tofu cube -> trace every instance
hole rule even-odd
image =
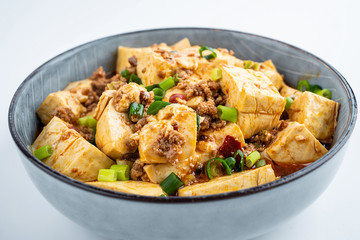
[[[65,108],[66,108],[73,113],[72,114],[76,117],[74,118],[79,118],[86,110],[86,109],[80,102],[76,96],[68,91],[60,91],[49,94],[40,106],[37,111],[37,113],[43,124],[45,125],[53,118],[53,114],[56,108],[60,107]]]
[[[227,96],[228,94],[227,105],[228,106],[236,108],[238,113],[238,120],[237,122],[243,134],[245,139],[249,138],[261,130],[270,130],[276,126],[285,107],[286,99],[282,97],[272,83],[263,73],[238,67],[233,67],[226,65],[221,65],[223,78],[219,81],[223,91]]]
[[[285,84],[284,83],[280,91],[280,95],[284,97],[290,96],[293,100],[300,96],[302,93],[302,92],[298,90],[288,86]]]
[[[69,129],[65,122],[55,116],[44,128],[32,145],[31,148],[33,152],[40,147],[46,145],[50,145],[53,149],[53,154],[44,160],[45,164],[51,167],[55,170],[67,176],[80,181],[93,181],[97,179],[99,169],[105,168],[109,168],[114,162],[98,149],[83,138],[79,133],[72,129]]]
[[[289,122],[287,127],[281,131],[277,133],[276,138],[263,152],[263,156],[278,163],[295,164],[303,164],[310,163],[315,161],[327,153],[327,149],[318,141],[304,125],[296,122]]]
[[[150,182],[134,181],[117,181],[115,182],[87,182],[87,184],[97,187],[120,192],[139,195],[152,196],[158,197],[162,195],[163,194],[165,194],[159,184],[149,183]]]
[[[257,186],[276,180],[275,174],[270,164],[265,166],[251,170],[235,173],[229,176],[225,176],[216,178],[204,183],[195,184],[178,189],[178,196],[197,196],[215,194],[236,191]]]
[[[273,60],[268,60],[262,63],[261,64],[260,71],[266,75],[278,90],[283,86],[284,82],[283,83],[283,78],[278,72],[275,66],[272,61]]]
[[[83,103],[87,101],[88,99],[88,94],[91,90],[92,92],[92,80],[88,79],[84,79],[86,80],[77,81],[70,83],[64,90],[64,91],[68,91],[75,95],[80,102]]]
[[[98,121],[97,126],[95,141],[98,148],[107,155],[113,159],[117,159],[121,158],[124,154],[136,152],[136,148],[134,148],[129,144],[134,140],[130,137],[133,133],[132,127],[130,127],[134,124],[130,122],[129,118],[127,113],[120,113],[115,110],[113,103],[113,99],[111,99],[107,105],[101,116]]]
[[[298,122],[304,124],[309,131],[318,139],[325,142],[333,137],[337,122],[337,118],[340,104],[334,101],[330,100],[326,98],[307,91],[302,93],[299,97],[295,99],[288,112],[290,120]]]
[[[182,51],[184,49],[191,47],[191,46],[190,42],[188,38],[184,38],[173,45],[170,47],[174,50],[178,51]]]
[[[145,163],[167,163],[169,162],[174,164],[190,157],[194,153],[196,145],[197,133],[196,113],[192,109],[180,104],[171,104],[160,110],[156,116],[156,120],[145,125],[140,132],[139,143],[139,148],[140,160]],[[173,146],[174,135],[178,136],[179,135],[183,137],[183,144],[179,146],[180,150],[173,155],[171,148],[166,148]],[[163,154],[160,154],[157,150],[160,146],[163,150]],[[168,146],[164,145],[168,142]],[[169,156],[173,156],[170,160]]]

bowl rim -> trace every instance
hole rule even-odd
[[[50,175],[58,180],[77,188],[100,195],[124,200],[132,200],[144,202],[163,203],[182,203],[201,202],[218,200],[222,200],[250,195],[279,187],[287,183],[297,180],[315,170],[330,160],[345,144],[348,140],[354,128],[357,117],[357,104],[354,92],[343,76],[332,66],[320,58],[302,49],[287,43],[274,39],[255,34],[240,31],[215,28],[189,27],[175,27],[173,28],[157,28],[145,30],[134,31],[122,33],[101,38],[79,45],[64,52],[52,58],[41,65],[30,74],[18,87],[10,103],[8,114],[8,124],[11,135],[21,153],[33,164],[41,170]],[[291,48],[315,59],[334,73],[342,84],[347,94],[349,101],[350,115],[343,135],[335,145],[321,158],[304,168],[292,174],[286,176],[274,181],[258,186],[246,189],[236,191],[210,195],[201,196],[179,197],[170,196],[166,197],[156,197],[130,194],[104,189],[83,183],[61,174],[37,159],[31,154],[27,146],[22,143],[21,139],[16,130],[14,120],[14,111],[18,96],[24,87],[31,79],[34,75],[53,61],[64,55],[70,54],[90,45],[110,39],[128,35],[160,31],[167,31],[172,30],[179,31],[183,30],[206,31],[220,31],[230,33],[242,34],[248,36],[268,40]]]

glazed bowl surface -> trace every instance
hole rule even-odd
[[[31,179],[42,194],[56,209],[75,222],[89,229],[99,236],[112,239],[247,239],[263,234],[294,216],[311,204],[326,188],[335,175],[340,165],[347,147],[347,142],[354,128],[357,115],[356,99],[350,86],[338,71],[319,58],[301,49],[279,41],[247,33],[217,29],[193,28],[170,28],[168,29],[157,29],[127,33],[112,36],[93,41],[74,48],[55,57],[41,66],[29,75],[18,88],[11,102],[9,112],[9,126],[11,134],[18,148],[21,159]],[[256,187],[239,191],[208,196],[186,197],[148,197],[128,194],[97,188],[72,179],[55,171],[38,160],[28,150],[33,141],[40,123],[36,115],[36,110],[49,93],[61,90],[71,82],[87,78],[101,65],[107,73],[115,70],[117,50],[118,45],[133,47],[143,47],[162,42],[172,44],[185,37],[193,44],[232,49],[237,57],[261,62],[268,59],[272,60],[280,73],[284,74],[286,83],[291,86],[296,86],[298,80],[306,78],[312,84],[317,84],[332,90],[334,100],[341,104],[333,145],[329,152],[320,159],[299,171],[275,181]]]

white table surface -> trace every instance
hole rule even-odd
[[[136,30],[153,28],[189,26],[223,28],[254,33],[278,39],[312,52],[332,65],[344,75],[358,96],[360,88],[359,69],[360,24],[359,1],[280,1],[272,2],[263,0],[253,1],[165,1],[31,1],[10,1],[0,0],[0,48],[1,114],[0,123],[1,131],[0,144],[1,152],[0,189],[0,239],[72,239],[83,240],[98,239],[94,234],[72,222],[56,210],[44,199],[31,182],[16,152],[15,145],[9,133],[7,119],[7,113],[10,100],[17,87],[35,68],[56,55],[68,49],[91,40],[114,34]],[[360,140],[358,125],[350,140],[348,150],[336,177],[322,195],[309,207],[297,216],[273,231],[258,238],[262,240],[277,239],[360,239],[359,215],[360,211],[360,162],[357,144]]]

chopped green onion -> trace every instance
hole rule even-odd
[[[160,101],[157,100],[153,102],[149,107],[147,111],[148,116],[149,115],[153,115],[157,114],[159,110],[167,106],[168,105],[172,104],[168,102]]]
[[[176,84],[177,83],[179,82],[179,77],[177,72],[173,77],[173,78]]]
[[[159,88],[155,88],[151,90],[154,92],[154,99],[157,100],[162,100],[165,95],[165,91],[163,89]]]
[[[249,168],[251,168],[260,158],[261,157],[259,152],[257,151],[253,151],[253,152],[249,154],[246,158],[246,166]]]
[[[95,128],[97,124],[97,120],[95,119],[91,116],[88,116],[84,117],[78,119],[78,124],[81,126]]]
[[[117,179],[117,174],[115,170],[113,169],[100,169],[98,175],[97,180],[101,182],[115,182]]]
[[[247,69],[251,68],[251,67],[253,64],[254,63],[250,60],[247,60],[244,65],[244,69]]]
[[[53,154],[53,150],[51,146],[50,145],[46,145],[44,146],[43,146],[39,148],[34,151],[34,156],[40,160],[44,160],[44,159],[49,157]]]
[[[129,110],[129,118],[132,119],[130,118],[134,115],[138,117],[138,119],[139,119],[143,117],[144,110],[144,106],[141,104],[139,104],[135,102],[131,103]]]
[[[236,164],[236,162],[235,158],[231,157],[229,157],[225,159],[224,160],[231,169],[235,169],[234,168]]]
[[[96,145],[95,139],[96,133],[96,128],[93,128],[94,137],[90,140],[90,143],[94,145],[95,147]]]
[[[154,85],[150,85],[145,87],[147,90],[149,92],[155,88],[159,88],[159,84],[152,84]]]
[[[129,83],[132,82],[134,82],[140,85],[142,84],[142,80],[136,75],[135,74],[131,74],[130,76]]]
[[[168,177],[163,180],[160,184],[161,187],[166,194],[171,195],[175,193],[179,187],[183,186],[184,184],[176,174],[172,172]]]
[[[199,49],[200,56],[208,60],[212,59],[217,57],[217,55],[215,51],[211,47],[203,46]],[[207,50],[213,52],[209,54],[204,56],[203,54],[204,53],[202,52]]]
[[[310,91],[311,86],[310,85],[308,81],[306,80],[302,80],[298,82],[298,90],[303,92],[306,91]]]
[[[200,117],[196,112],[196,119],[197,127],[197,131],[199,131],[200,125]]]
[[[127,78],[128,77],[130,73],[129,70],[126,69],[122,71],[121,74],[122,77]]]
[[[314,93],[316,93],[321,90],[322,90],[322,87],[318,85],[313,85],[311,86],[310,87],[310,91]]]
[[[145,88],[145,85],[144,84],[140,84],[140,86]]]
[[[330,99],[332,98],[332,94],[331,90],[327,89],[322,89],[322,90],[317,92],[316,94],[317,94],[326,98]]]
[[[160,197],[166,197],[166,195],[165,194],[161,194]]]
[[[262,167],[266,165],[266,161],[263,159],[258,161],[257,161],[255,165],[256,165],[256,168],[258,168]]]
[[[290,97],[288,95],[286,98],[286,102],[285,109],[288,110],[289,110],[294,100]]]
[[[228,107],[222,105],[218,105],[217,108],[219,117],[221,120],[225,120],[233,122],[237,122],[237,110],[236,108]]]
[[[252,69],[256,70],[254,71],[259,71],[260,67],[260,64],[256,62],[255,61],[252,67]]]
[[[212,81],[216,81],[222,78],[222,70],[220,68],[216,68],[212,70],[211,75],[211,79]]]
[[[109,168],[115,170],[117,175],[117,180],[120,181],[125,181],[129,180],[130,176],[130,170],[129,165],[113,165]]]
[[[214,158],[210,160],[209,160],[206,166],[206,171],[208,176],[210,180],[213,179],[213,176],[218,177],[216,176],[220,176],[218,164],[219,163],[220,163],[225,170],[227,174],[227,175],[231,175],[231,170],[226,161],[221,158]],[[215,162],[219,162],[217,163]]]
[[[160,83],[159,82],[159,87],[165,91],[166,91],[174,86],[175,86],[175,82],[172,77],[168,77],[168,78],[164,80]]]
[[[240,164],[239,162],[240,166],[240,172],[243,171],[244,167],[244,155],[242,151],[241,150],[237,150],[235,154],[234,155],[235,160],[237,156],[240,155],[241,159],[240,160]]]

